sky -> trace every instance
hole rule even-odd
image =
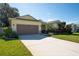
[[[71,4],[65,3],[66,4],[62,3],[9,3],[11,7],[14,7],[18,9],[21,16],[24,15],[28,15],[28,14],[32,16],[37,19],[40,19],[46,22],[50,21],[59,20],[64,21],[69,24],[70,23],[79,23],[79,4],[77,3],[69,3]]]

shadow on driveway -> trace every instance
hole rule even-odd
[[[35,34],[33,35],[21,35],[18,37],[22,40],[40,40],[47,37],[48,36],[46,36],[42,34]]]

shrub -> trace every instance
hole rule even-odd
[[[52,33],[48,33],[48,36],[52,36],[54,34]]]
[[[4,34],[5,33],[1,33],[0,36],[0,38],[3,38]]]
[[[40,31],[44,34],[48,34],[48,32],[49,31],[45,30]]]
[[[18,34],[17,36],[16,32],[12,31],[11,28],[8,28],[4,29],[4,36],[7,38],[18,38]]]

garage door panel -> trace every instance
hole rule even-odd
[[[22,25],[18,24],[17,27],[17,33],[21,35],[32,34],[37,34],[39,32],[38,29],[38,25]]]

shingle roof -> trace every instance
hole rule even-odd
[[[16,19],[24,20],[35,21],[40,21],[36,19],[30,15],[26,15],[22,16],[16,17]]]

